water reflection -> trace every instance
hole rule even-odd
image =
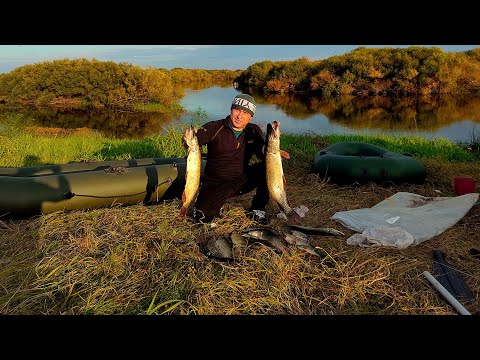
[[[24,108],[13,111],[8,111],[11,117],[13,113],[24,125],[43,127],[53,127],[69,129],[80,128],[88,128],[97,130],[109,137],[116,138],[125,138],[138,139],[150,135],[160,133],[163,127],[167,124],[171,123],[175,118],[172,114],[167,114],[144,112],[112,111],[102,110],[88,110],[49,108]]]
[[[381,133],[392,134],[397,133],[418,135],[428,137],[446,137],[455,141],[467,141],[475,127],[480,123],[480,97],[444,95],[427,95],[412,97],[402,97],[398,98],[377,96],[371,97],[365,97],[343,96],[329,99],[281,94],[268,95],[264,96],[254,92],[248,91],[254,96],[258,105],[257,110],[272,106],[286,116],[283,128],[291,132],[298,133],[308,131],[319,133]],[[268,110],[265,114],[260,110],[261,114],[269,117]]]
[[[320,113],[326,116],[332,122],[355,129],[389,129],[410,130],[414,129],[433,130],[467,119],[480,124],[480,97],[466,97],[446,95],[395,98],[378,96],[372,97],[364,97],[344,96],[327,99],[282,94],[278,94],[262,96],[253,94],[258,104],[273,104],[287,115],[299,120],[308,119]]]
[[[337,123],[353,129],[375,129],[386,130],[390,129],[401,130],[422,130],[433,131],[467,119],[480,124],[480,98],[471,98],[448,96],[439,96],[433,97],[423,96],[396,99],[383,97],[370,97],[366,98],[346,97],[327,101],[318,99],[311,99],[310,106],[315,111],[325,114],[333,123]]]
[[[215,86],[205,83],[191,83],[183,86],[181,90],[184,96],[180,102],[187,112],[182,115],[172,115],[149,112],[132,112],[60,109],[44,108],[39,109],[25,108],[8,113],[26,126],[55,127],[70,129],[84,127],[101,131],[107,136],[118,138],[142,138],[146,136],[158,134],[169,125],[190,123],[201,108],[202,121],[217,120],[228,115],[232,99],[241,92],[251,93],[256,98],[257,108],[253,121],[265,129],[266,124],[275,120],[281,121],[283,133],[352,134],[366,134],[411,135],[427,137],[444,137],[453,141],[468,142],[480,119],[480,97],[442,96],[427,96],[394,98],[386,97],[358,97],[346,96],[328,99],[285,94],[263,95],[248,90],[236,88],[229,84],[222,86]],[[0,108],[0,127],[6,112]]]

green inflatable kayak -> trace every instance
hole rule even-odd
[[[426,176],[426,170],[423,164],[418,160],[408,155],[404,154],[395,153],[381,147],[361,142],[340,142],[331,145],[314,154],[313,171],[322,177],[338,184],[346,184],[356,182],[363,182],[367,181],[380,182],[390,181],[396,183],[423,183]]]
[[[186,158],[177,158],[171,157],[169,158],[148,158],[124,160],[101,161],[97,162],[77,162],[65,164],[22,167],[0,167],[0,176],[36,176],[83,171],[89,171],[104,170],[111,167],[126,167],[130,168],[140,166],[153,165],[170,164],[175,162],[180,163],[186,162]]]
[[[26,217],[54,212],[59,210],[88,209],[111,206],[120,204],[124,205],[141,203],[146,204],[172,198],[180,198],[185,185],[186,158],[152,158],[145,159],[52,165],[18,168],[0,168],[0,216],[13,217]],[[205,160],[202,164],[202,171],[204,170]]]

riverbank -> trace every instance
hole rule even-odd
[[[165,127],[162,135],[148,136],[141,139],[115,139],[109,138],[94,130],[86,128],[71,129],[30,127],[24,128],[8,124],[0,129],[0,166],[34,166],[83,161],[97,161],[120,160],[135,158],[186,156],[186,152],[181,143],[181,139],[184,128],[184,124]],[[360,141],[383,147],[391,151],[399,153],[407,153],[421,159],[433,158],[457,162],[480,162],[480,137],[474,132],[469,142],[464,144],[458,144],[443,138],[434,139],[406,136],[396,137],[385,135],[349,135],[345,134],[315,135],[282,134],[282,148],[293,156],[291,163],[311,163],[315,152],[333,143],[344,141]]]
[[[282,135],[282,148],[290,153],[291,159],[283,161],[290,206],[306,205],[309,210],[301,224],[308,226],[332,227],[344,232],[345,236],[314,236],[312,241],[322,256],[316,257],[291,247],[291,254],[280,254],[268,247],[257,244],[235,249],[235,261],[224,263],[206,258],[200,251],[196,241],[207,236],[224,236],[253,225],[241,207],[248,207],[251,193],[229,201],[216,227],[198,226],[176,219],[182,201],[178,199],[149,206],[138,205],[54,213],[25,220],[0,220],[0,314],[300,314],[379,314],[386,315],[409,314],[456,314],[456,312],[422,276],[424,270],[432,272],[434,249],[446,253],[447,260],[462,274],[476,298],[480,292],[480,261],[468,253],[480,243],[480,206],[475,206],[456,224],[441,234],[415,247],[402,250],[383,248],[363,248],[347,245],[345,239],[354,233],[330,218],[335,212],[370,207],[400,191],[412,192],[425,196],[453,196],[453,178],[461,174],[480,180],[479,154],[447,141],[428,141],[411,138],[316,136],[311,137]],[[1,166],[23,166],[86,160],[106,160],[149,157],[185,156],[180,144],[180,134],[173,129],[164,136],[125,141],[106,139],[95,133],[57,137],[29,134],[1,135]],[[421,159],[428,171],[425,184],[384,185],[372,184],[341,186],[330,183],[310,172],[313,153],[333,142],[346,141],[366,141],[399,152],[407,152]],[[278,211],[270,203],[267,210],[271,226],[279,228],[283,223],[275,216]],[[462,304],[473,314],[480,313],[480,302]]]

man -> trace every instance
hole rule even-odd
[[[221,208],[229,198],[247,193],[256,189],[256,193],[253,197],[249,211],[255,220],[262,224],[266,224],[265,208],[269,200],[269,195],[266,180],[265,157],[263,152],[265,143],[265,137],[260,127],[250,122],[255,113],[256,105],[254,98],[247,94],[239,94],[234,99],[231,105],[230,114],[224,119],[216,120],[205,123],[202,127],[197,130],[197,135],[200,146],[207,145],[207,151],[206,164],[194,210],[195,221],[209,222],[215,217],[219,217]],[[254,153],[258,159],[256,163],[249,165]],[[186,147],[185,139],[187,131],[185,133],[183,142]]]

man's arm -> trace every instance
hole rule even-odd
[[[207,144],[216,136],[223,125],[222,124],[222,120],[217,120],[215,121],[211,121],[206,123],[201,127],[198,130],[196,134],[197,134],[198,141],[200,146],[202,146]]]

